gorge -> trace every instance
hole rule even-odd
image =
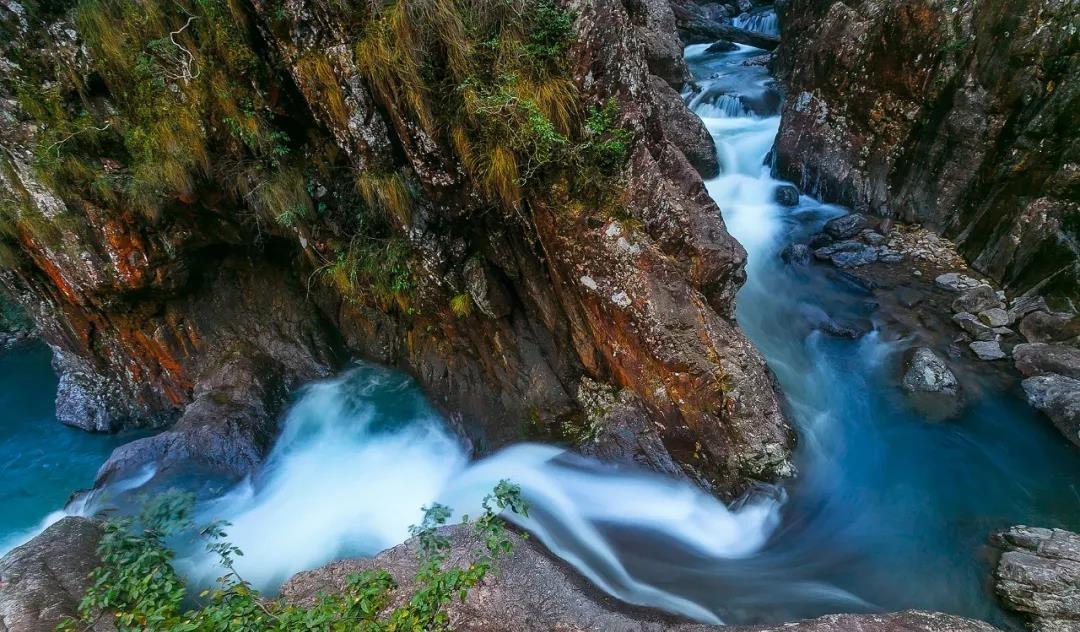
[[[464,152],[491,140],[487,107],[513,122],[517,108],[484,93],[471,120],[430,125],[393,78],[374,76],[344,46],[354,17],[335,3],[253,3],[240,9],[260,64],[287,71],[263,106],[292,144],[271,174],[334,156],[332,167],[301,183],[296,218],[260,214],[259,183],[238,195],[224,189],[214,169],[192,175],[142,220],[126,187],[108,199],[43,180],[32,156],[40,129],[19,116],[5,120],[5,183],[49,218],[66,217],[60,234],[15,222],[14,265],[4,269],[4,285],[30,313],[60,375],[57,418],[88,429],[125,431],[73,449],[69,491],[94,485],[67,504],[67,512],[128,511],[147,493],[178,486],[195,491],[199,519],[228,519],[230,540],[247,553],[238,568],[261,589],[302,597],[307,583],[334,587],[335,560],[358,556],[389,560],[434,500],[475,517],[482,496],[501,478],[520,484],[531,515],[507,516],[575,570],[566,574],[526,543],[524,556],[560,581],[577,571],[600,593],[572,593],[553,579],[550,598],[604,604],[607,596],[709,624],[769,624],[830,614],[936,610],[1015,630],[1024,624],[993,595],[993,534],[1018,524],[1075,531],[1080,525],[1080,453],[1029,404],[1011,367],[975,360],[948,321],[929,314],[956,296],[910,274],[898,282],[884,261],[855,270],[793,258],[790,245],[813,244],[830,220],[873,209],[824,176],[840,149],[822,150],[824,168],[812,162],[815,133],[836,140],[801,118],[791,48],[817,11],[837,20],[838,4],[795,1],[780,8],[779,87],[760,49],[737,43],[720,52],[675,39],[686,6],[589,1],[569,6],[574,31],[529,41],[570,55],[569,77],[588,104],[564,123],[540,86],[515,87],[514,103],[530,101],[572,152],[534,164],[544,141],[529,136],[516,148],[519,190],[499,190],[489,157],[471,165]],[[908,401],[898,375],[916,345],[939,349],[965,396],[945,420]],[[51,152],[104,126],[141,126],[114,113],[128,105],[97,69],[73,93],[98,120],[44,145]],[[910,614],[816,619],[806,630],[992,630],[944,615]],[[681,620],[609,605],[611,618],[584,623],[569,605],[561,623],[586,629],[696,629]],[[17,347],[4,380],[35,386],[22,400],[39,412],[47,373],[32,378],[16,361],[43,371],[40,347]],[[1036,241],[1034,259],[1063,263],[1045,295],[1054,315],[1070,308],[1069,258]],[[194,583],[213,581],[214,569],[199,549],[179,547],[175,566]],[[19,37],[69,37],[62,12],[38,14],[57,21],[42,31],[5,5]],[[74,153],[96,152],[102,174],[139,167],[116,162],[114,140],[96,139]],[[26,610],[0,572],[0,618],[14,631]],[[245,149],[211,149],[216,167],[267,159],[257,142]],[[977,268],[1017,298],[1035,273]],[[760,9],[723,22],[775,36],[776,16]],[[1075,209],[1076,191],[1062,184],[1046,221],[1060,227]],[[369,204],[390,218],[386,225],[350,224],[346,204]],[[523,629],[471,613],[455,621],[463,629]],[[65,62],[93,69],[92,48],[61,45]],[[7,527],[8,548],[36,533],[24,522]],[[182,93],[200,78],[180,61]],[[558,63],[542,56],[543,78],[559,77]],[[558,7],[541,3],[550,27],[561,19]],[[1073,95],[1075,71],[1052,92]],[[26,86],[8,79],[9,96]]]

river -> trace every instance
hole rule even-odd
[[[906,405],[897,388],[896,369],[906,343],[877,328],[857,341],[826,336],[814,327],[821,317],[875,320],[872,297],[825,266],[789,267],[778,258],[780,248],[817,230],[824,221],[845,211],[804,196],[795,208],[773,203],[777,186],[764,163],[779,126],[778,105],[767,89],[770,78],[762,65],[743,64],[760,52],[743,46],[730,53],[711,54],[694,45],[685,52],[702,91],[689,101],[716,140],[723,173],[706,183],[731,232],[748,250],[748,281],[738,296],[737,318],[778,377],[800,439],[796,459],[800,475],[782,487],[764,490],[730,508],[687,484],[652,475],[620,473],[552,446],[520,443],[474,463],[411,379],[373,365],[360,365],[336,379],[306,386],[286,415],[283,435],[257,475],[198,507],[201,518],[230,520],[230,539],[248,554],[239,560],[241,575],[270,590],[293,572],[347,555],[369,555],[404,540],[424,505],[437,500],[455,508],[457,516],[476,513],[481,496],[503,477],[520,484],[534,510],[521,524],[600,587],[630,602],[660,607],[705,621],[735,623],[770,622],[842,611],[882,611],[917,608],[957,613],[1020,629],[992,598],[989,533],[1016,524],[1080,529],[1080,453],[1024,402],[1015,387],[987,381],[959,418],[933,422]],[[89,468],[31,484],[32,469],[3,480],[5,498],[28,493],[34,506],[18,524],[0,524],[6,535],[28,528],[60,505],[67,492],[88,482]],[[44,421],[50,378],[2,365],[5,392],[24,380],[35,385],[38,408],[5,422],[3,431]],[[181,551],[177,564],[193,579],[213,578],[215,570],[198,551]],[[101,462],[104,444],[72,448],[80,462]]]

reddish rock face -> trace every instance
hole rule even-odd
[[[417,200],[410,216],[395,217],[393,228],[418,255],[411,268],[417,281],[407,309],[364,298],[350,300],[322,281],[333,233],[303,222],[288,227],[259,221],[213,186],[185,192],[156,217],[94,207],[75,192],[60,198],[35,178],[28,164],[35,128],[22,119],[2,130],[14,168],[0,170],[5,184],[33,192],[28,198],[38,209],[56,208],[69,220],[58,240],[22,234],[23,263],[2,274],[3,282],[35,315],[63,373],[60,403],[64,421],[99,430],[176,421],[171,431],[119,451],[100,475],[114,477],[148,460],[198,463],[235,475],[256,464],[273,437],[273,420],[290,388],[339,367],[352,354],[409,371],[482,451],[526,436],[559,437],[586,416],[577,393],[584,377],[622,389],[636,408],[643,449],[665,452],[636,462],[670,464],[672,454],[688,476],[723,495],[736,495],[752,481],[787,476],[793,440],[765,363],[734,324],[734,295],[744,278],[744,252],[730,235],[678,141],[701,168],[716,164],[703,143],[703,127],[651,72],[676,84],[684,66],[663,62],[674,40],[669,10],[647,3],[631,11],[618,0],[573,2],[574,42],[569,52],[573,81],[584,103],[616,103],[621,127],[629,131],[628,163],[601,204],[571,203],[559,187],[529,192],[513,212],[494,211],[441,133],[430,133],[407,106],[379,99],[352,57],[351,25],[334,2],[250,4],[252,26],[266,42],[258,55],[273,88],[267,101],[322,152],[309,159],[336,154],[342,183],[390,168],[405,176]],[[451,310],[451,299],[465,294],[475,308],[465,315]],[[339,195],[341,182],[327,182],[327,199]],[[62,14],[48,32],[66,32]]]
[[[1080,126],[1080,100],[1074,4],[1059,1],[989,2],[923,0],[835,2],[824,0],[791,0],[780,14],[784,35],[776,66],[788,93],[775,152],[776,170],[812,193],[859,210],[926,224],[955,239],[972,265],[1016,293],[1035,288],[1058,302],[1075,302],[1080,293],[1077,241],[1077,171],[1074,158]]]

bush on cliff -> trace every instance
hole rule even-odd
[[[108,522],[98,550],[103,564],[91,574],[91,586],[81,603],[78,617],[63,621],[57,630],[67,632],[88,629],[102,617],[110,617],[120,631],[200,632],[325,630],[329,631],[402,632],[447,630],[450,623],[443,607],[454,598],[464,600],[469,590],[481,581],[498,557],[510,551],[511,541],[497,512],[506,509],[527,516],[527,509],[517,486],[503,480],[483,502],[484,513],[470,524],[485,543],[486,555],[466,567],[447,565],[448,541],[437,531],[451,516],[450,508],[436,504],[426,508],[422,523],[409,529],[419,544],[420,565],[415,578],[418,589],[398,607],[391,607],[397,585],[388,572],[377,569],[351,575],[342,594],[322,596],[314,605],[304,607],[262,597],[236,570],[235,559],[243,553],[225,540],[227,523],[213,523],[198,530],[209,552],[216,554],[224,571],[216,587],[192,596],[172,566],[173,553],[166,545],[166,539],[193,528],[190,517],[193,495],[169,492],[150,501],[136,519],[115,519]],[[199,606],[184,610],[184,602],[193,597]]]

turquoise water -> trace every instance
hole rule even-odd
[[[0,553],[6,552],[38,531],[43,521],[62,508],[73,491],[90,486],[98,468],[114,448],[132,437],[93,434],[62,425],[55,420],[53,406],[58,381],[51,368],[49,349],[41,344],[27,344],[0,354],[0,474]]]

